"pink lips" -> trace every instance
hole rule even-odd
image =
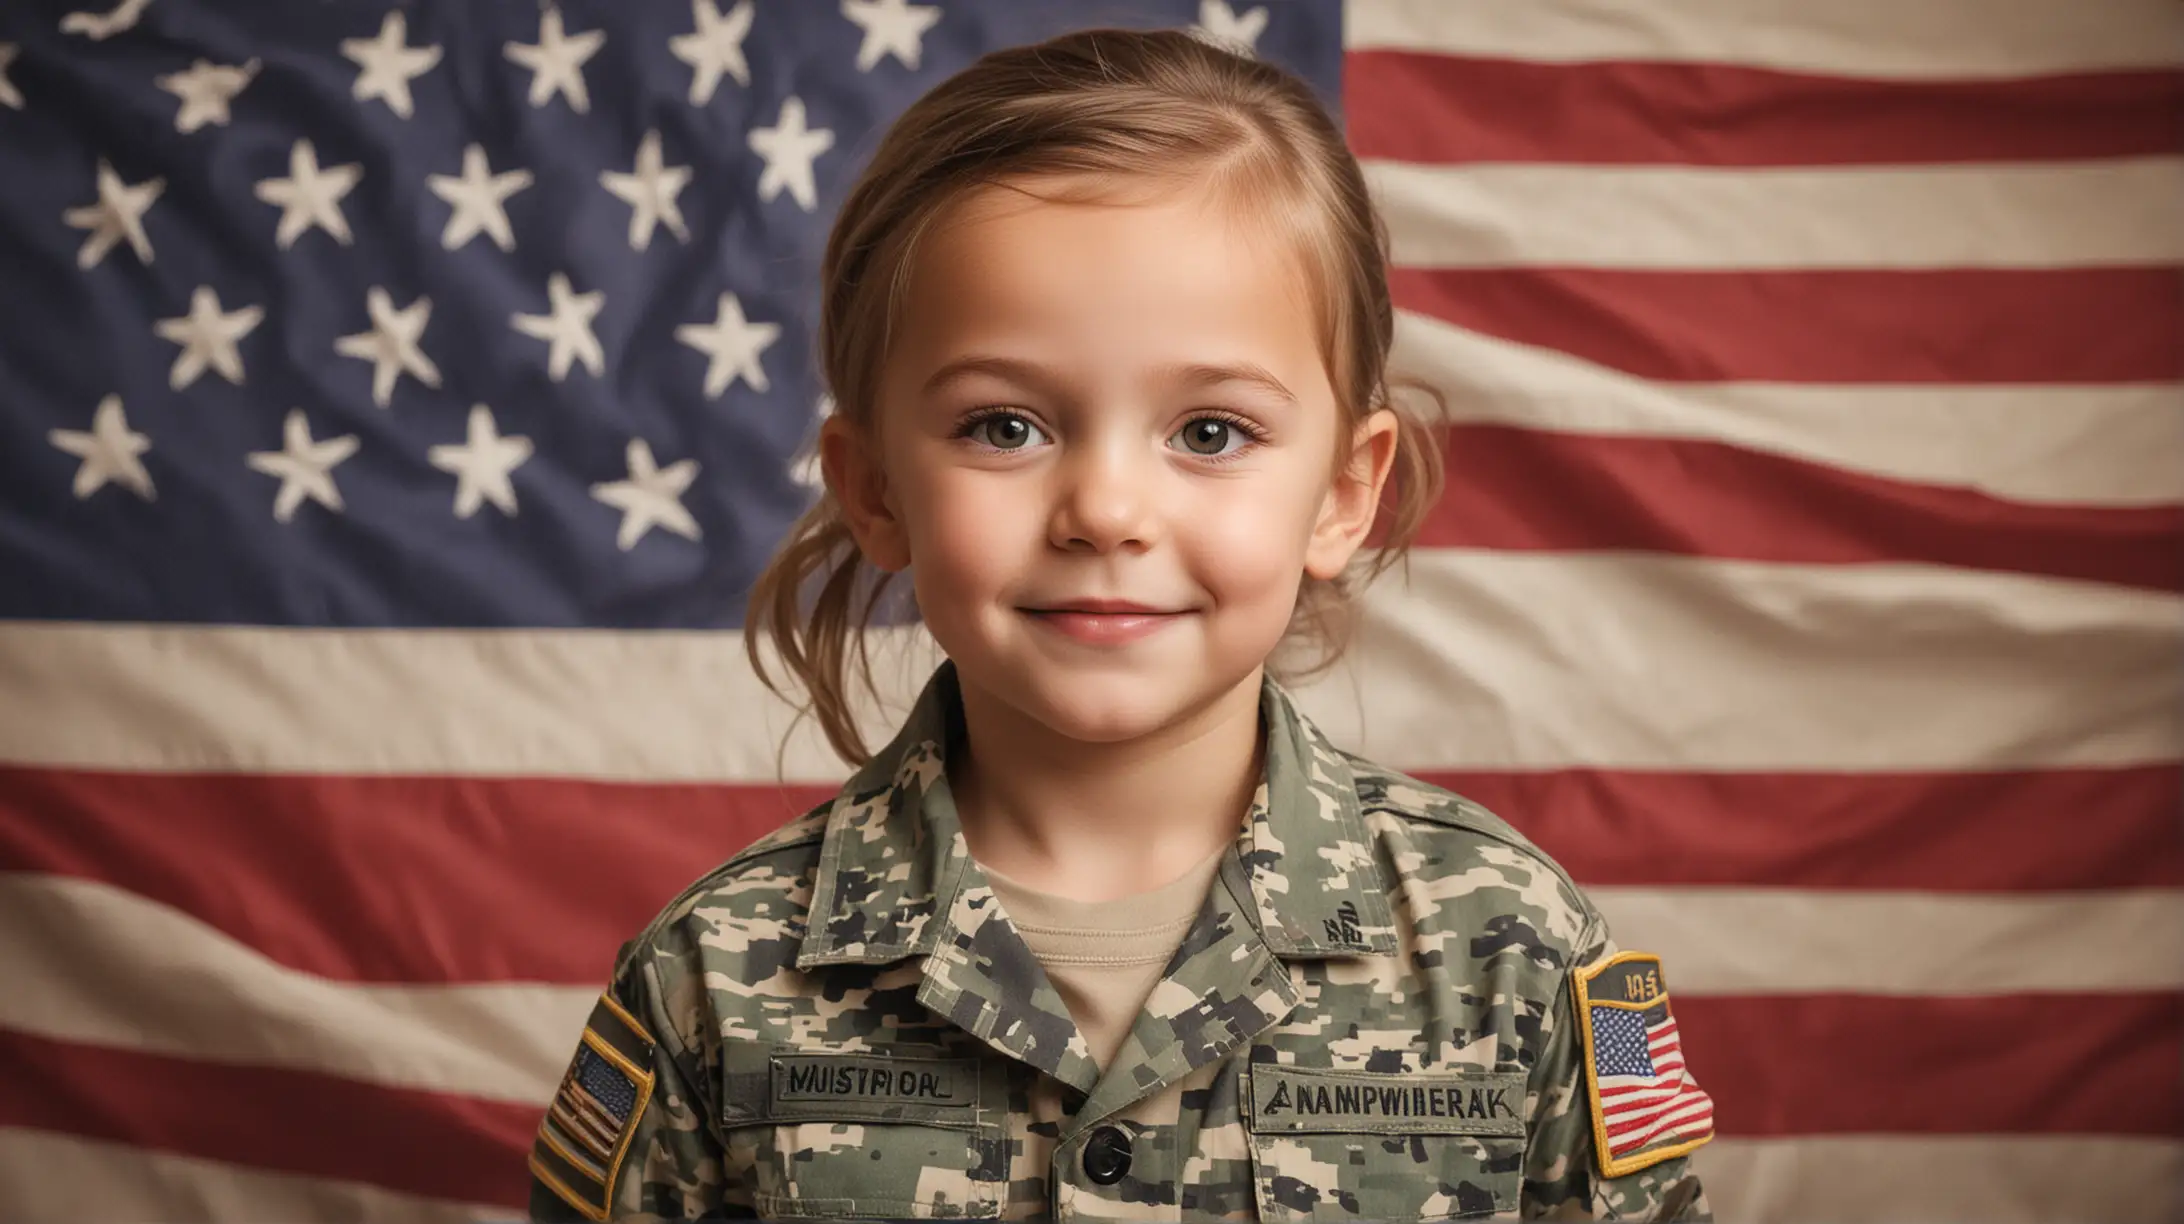
[[[1037,622],[1071,639],[1087,645],[1110,646],[1130,643],[1148,636],[1173,623],[1183,613],[1169,612],[1126,601],[1100,600],[1080,600],[1049,608],[1028,608],[1024,610]]]

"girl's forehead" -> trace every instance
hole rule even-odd
[[[1297,244],[1272,234],[1262,220],[1204,187],[1186,183],[1119,183],[1111,190],[1095,190],[1080,183],[1003,184],[973,189],[942,215],[921,242],[909,279],[912,320],[995,314],[1024,321],[1061,319],[1126,308],[1164,318],[1210,308],[1258,325],[1311,314],[1311,301]]]

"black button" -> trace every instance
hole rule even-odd
[[[1097,1185],[1112,1185],[1128,1173],[1131,1162],[1131,1148],[1129,1136],[1117,1128],[1104,1125],[1093,1132],[1083,1152],[1083,1167],[1089,1179]]]

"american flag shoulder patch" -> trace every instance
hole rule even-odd
[[[535,1136],[528,1166],[541,1182],[591,1220],[608,1219],[615,1180],[627,1156],[631,1138],[649,1102],[654,1084],[653,1065],[654,1043],[646,1029],[609,994],[603,994],[588,1019],[579,1045]]]
[[[1621,952],[1591,967],[1573,971],[1573,994],[1583,1045],[1586,1084],[1592,1109],[1596,1155],[1603,1177],[1619,1177],[1691,1151],[1713,1137],[1713,1102],[1688,1071],[1659,956],[1640,952]]]

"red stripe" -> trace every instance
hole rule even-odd
[[[1396,267],[1389,274],[1396,305],[1484,334],[1569,354],[1641,377],[1669,381],[1761,380],[1800,383],[2124,383],[2184,378],[2184,301],[2177,267],[2090,267],[2059,269],[1805,270],[1666,271],[1569,268],[1443,269]]]
[[[1690,1081],[1686,1075],[1669,1073],[1681,1071],[1683,1065],[1680,1059],[1673,1068],[1662,1068],[1639,1084],[1609,1086],[1609,1080],[1638,1077],[1603,1077],[1600,1091],[1603,1099],[1643,1096],[1666,1096],[1682,1091]]]
[[[605,980],[617,949],[687,885],[750,842],[832,791],[696,785],[645,785],[518,779],[123,774],[0,768],[0,869],[43,871],[107,882],[178,909],[285,965],[337,980],[381,982],[537,981],[595,985]]]
[[[1632,1101],[1647,1100],[1667,1100],[1683,1093],[1683,1080],[1679,1077],[1678,1083],[1665,1086],[1657,1082],[1641,1085],[1609,1087],[1604,1084],[1599,1090],[1604,1104],[1627,1108]]]
[[[2184,107],[2184,74],[2164,71],[2119,71],[2027,78],[1959,81],[1847,79],[1726,64],[1641,62],[1548,63],[1460,57],[1377,49],[1345,56],[1344,105],[1349,142],[1360,157],[1428,163],[1485,162],[1739,166],[1806,166],[2088,159],[2174,154],[2179,136],[2176,116]]]
[[[1606,885],[1702,884],[1991,892],[2184,886],[2184,831],[2175,817],[2184,788],[2184,768],[2172,763],[2128,768],[1945,774],[1688,773],[1603,770],[1422,772],[1418,777],[1472,798],[1505,817],[1583,883]]]
[[[549,1113],[559,1131],[582,1151],[602,1160],[611,1158],[613,1139],[599,1137],[566,1101],[557,1099],[549,1108]]]
[[[1607,1129],[1611,1137],[1626,1135],[1653,1129],[1670,1115],[1693,1111],[1689,1116],[1677,1118],[1678,1125],[1712,1115],[1711,1107],[1704,1104],[1704,1098],[1695,1094],[1682,1094],[1656,1107],[1610,1111]],[[1693,1107],[1701,1107],[1703,1111],[1696,1111]]]
[[[543,1109],[430,1092],[382,1087],[309,1072],[203,1063],[157,1055],[61,1042],[0,1029],[0,1127],[35,1128],[285,1173],[351,1180],[419,1196],[519,1207],[526,1199],[527,1175],[524,1160]]]
[[[615,949],[686,885],[759,833],[823,797],[824,790],[725,786],[658,786],[492,779],[123,774],[0,768],[0,869],[49,872],[105,881],[185,912],[285,965],[338,980],[400,982],[541,981],[593,986],[604,978]],[[2166,767],[1958,775],[1669,774],[1614,771],[1422,774],[1503,814],[1586,884],[1768,884],[1785,887],[2002,891],[2174,886],[2184,882],[2184,836],[2173,819],[2184,768]],[[2069,812],[2068,837],[2057,833],[2056,812]]]
[[[183,911],[287,966],[339,980],[400,982],[539,981],[587,985],[603,980],[615,949],[682,888],[759,833],[823,797],[823,790],[724,786],[656,786],[494,779],[122,774],[0,768],[0,869],[50,872],[104,881]],[[1587,885],[1768,884],[1785,887],[2002,891],[2175,886],[2184,882],[2184,837],[2173,820],[2184,769],[2168,765],[2130,769],[1951,775],[1669,774],[1611,770],[1421,774],[1500,812]],[[2055,813],[2069,812],[2069,836],[2058,835]]]
[[[2175,1136],[2184,1125],[2184,1095],[2176,1071],[2184,1061],[2184,998],[2176,995],[2069,993],[1986,997],[1866,997],[1827,995],[1738,998],[1681,997],[1676,1008],[1690,1040],[1692,1073],[1714,1099],[1722,1133],[1746,1136],[1876,1133],[2011,1133]],[[2115,932],[2113,944],[2092,953],[2131,956],[2129,933]]]
[[[1610,1128],[1610,1146],[1612,1151],[1619,1153],[1631,1151],[1650,1143],[1665,1135],[1697,1134],[1710,1128],[1713,1116],[1712,1107],[1703,1107],[1673,1116],[1665,1116],[1633,1126]]]
[[[575,1124],[599,1142],[605,1153],[610,1153],[620,1136],[620,1123],[607,1116],[603,1108],[580,1087],[574,1087],[569,1094],[556,1101],[556,1107],[567,1114]]]
[[[2184,506],[2094,508],[2010,502],[1970,489],[1908,483],[1711,441],[1649,437],[1580,435],[1477,423],[1446,430],[1447,487],[1419,531],[1423,546],[1538,551],[1627,551],[1802,564],[1909,562],[2095,581],[2165,591],[2184,590]]]

